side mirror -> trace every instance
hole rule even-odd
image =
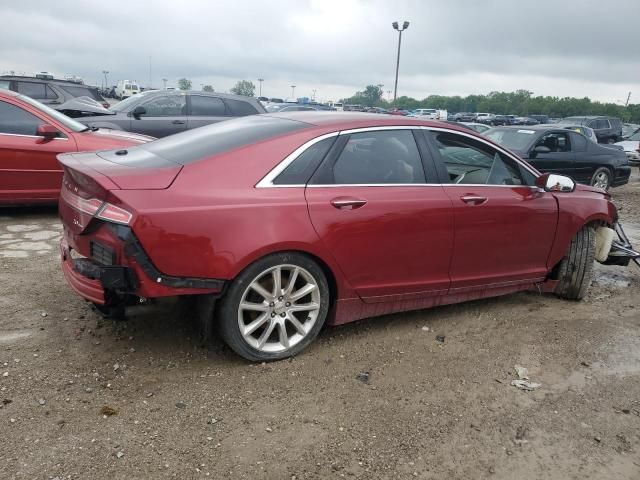
[[[134,108],[134,109],[131,113],[134,118],[139,119],[140,117],[141,116],[146,114],[147,113],[145,108],[142,106],[138,106]]]
[[[530,158],[536,158],[537,155],[541,153],[550,153],[551,151],[552,150],[548,147],[543,145],[538,145],[532,149],[530,153]]]
[[[536,186],[550,192],[558,192],[569,193],[574,191],[576,187],[575,181],[569,177],[562,175],[546,173],[536,179]]]
[[[46,140],[51,140],[57,137],[59,133],[58,129],[52,125],[48,124],[43,124],[38,126],[36,134]]]

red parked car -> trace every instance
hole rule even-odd
[[[14,204],[57,203],[62,182],[62,169],[56,158],[57,154],[77,151],[107,149],[132,146],[151,141],[152,137],[108,130],[92,130],[59,112],[28,97],[6,90],[0,90],[0,205]]]
[[[619,249],[624,247],[610,235],[617,222],[616,210],[605,190],[576,184],[566,176],[541,174],[512,153],[476,134],[445,123],[371,114],[299,112],[246,117],[196,129],[132,148],[117,151],[60,155],[65,174],[59,209],[65,227],[61,246],[63,271],[72,288],[90,302],[106,307],[122,305],[131,299],[200,294],[218,297],[215,319],[224,340],[239,354],[250,360],[273,360],[297,354],[315,338],[323,324],[340,324],[366,317],[499,295],[534,288],[572,299],[581,299],[589,285],[594,257],[612,263],[629,263]]]

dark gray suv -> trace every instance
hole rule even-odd
[[[112,106],[110,115],[103,115],[75,118],[89,127],[106,128],[129,131],[152,136],[158,138],[231,118],[267,112],[257,98],[199,91],[153,90],[134,95]]]
[[[77,97],[88,97],[102,105],[103,107],[108,108],[109,104],[99,93],[97,88],[82,84],[70,81],[48,78],[28,77],[20,76],[0,75],[0,88],[14,91],[34,99],[55,109],[59,109],[59,106]]]
[[[585,126],[594,129],[598,142],[599,143],[614,143],[619,141],[622,136],[622,123],[619,118],[602,116],[575,116],[563,118],[558,122],[562,124],[572,124]]]

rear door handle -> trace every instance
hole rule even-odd
[[[368,202],[365,200],[356,198],[348,197],[339,197],[331,200],[331,205],[338,209],[346,210],[350,210],[357,209],[365,205]]]
[[[488,199],[485,197],[473,195],[466,195],[461,197],[460,197],[462,201],[466,203],[466,204],[475,205],[480,205],[486,203]]]
[[[180,120],[175,120],[171,122],[173,123],[172,124],[178,125],[182,125],[186,123],[185,122]]]

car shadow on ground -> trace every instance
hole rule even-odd
[[[29,220],[40,217],[48,217],[48,221],[52,215],[57,219],[58,217],[58,209],[57,205],[39,205],[35,206],[20,206],[0,207],[0,217],[15,219]]]

